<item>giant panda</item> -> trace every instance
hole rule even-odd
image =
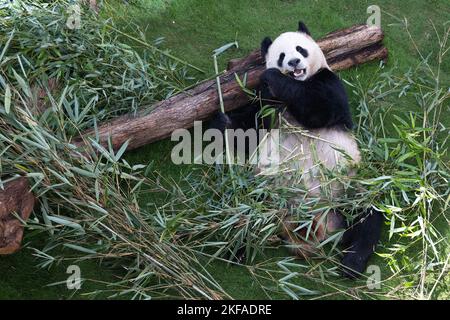
[[[258,101],[238,110],[226,114],[218,113],[210,123],[210,127],[223,129],[247,129],[268,126],[270,122],[261,115],[261,105],[266,101],[278,101],[287,108],[279,112],[278,131],[270,131],[259,144],[257,174],[278,175],[278,181],[285,184],[295,183],[294,177],[298,177],[305,186],[305,193],[292,200],[295,206],[295,200],[307,201],[311,198],[320,197],[325,190],[332,197],[341,195],[345,190],[341,183],[335,181],[324,185],[320,168],[328,170],[338,170],[349,175],[353,175],[362,158],[356,141],[351,132],[353,125],[346,92],[341,80],[329,67],[323,52],[314,40],[305,24],[300,20],[297,31],[281,33],[273,42],[269,37],[264,38],[261,44],[261,55],[265,59],[266,69],[261,76],[258,90],[263,103]],[[344,254],[341,262],[343,274],[354,279],[363,273],[379,239],[383,219],[381,213],[369,207],[348,225],[343,215],[339,211],[315,212],[312,229],[301,228],[292,216],[288,215],[283,218],[282,238],[291,243],[296,254],[302,257],[308,257],[315,253],[315,247],[336,229],[345,228],[341,241]],[[271,166],[273,153],[278,157],[276,170]],[[311,230],[316,231],[311,236]]]

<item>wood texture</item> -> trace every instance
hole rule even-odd
[[[218,110],[218,95],[216,87],[216,80],[208,80],[187,91],[176,95],[155,105],[150,114],[147,110],[143,110],[134,115],[125,115],[100,125],[97,131],[100,143],[104,145],[108,145],[108,139],[111,138],[113,148],[117,150],[128,140],[128,151],[144,145],[169,137],[175,129],[192,127],[195,121],[206,120]],[[337,71],[377,59],[385,59],[388,51],[379,43],[383,38],[383,32],[379,27],[359,25],[331,33],[318,41],[332,69]],[[259,82],[259,77],[264,70],[264,65],[258,49],[243,59],[234,60],[231,64],[231,69],[220,78],[223,98],[226,112],[238,108],[248,103],[249,98],[242,90],[235,78],[236,75],[243,79],[245,73],[247,78],[246,86],[251,89],[256,87]],[[82,136],[75,138],[73,142],[78,146],[82,146],[86,137],[95,136],[95,131],[88,131]]]
[[[22,223],[14,214],[15,212],[24,222],[28,219],[33,209],[35,201],[34,195],[29,191],[30,189],[27,178],[22,177],[5,184],[3,190],[0,189],[0,255],[4,255],[13,253],[20,249],[24,230]]]

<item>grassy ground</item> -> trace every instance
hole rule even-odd
[[[211,54],[214,49],[234,40],[239,41],[239,49],[232,50],[221,57],[221,66],[230,58],[242,56],[258,46],[261,39],[267,35],[274,37],[281,32],[295,29],[299,19],[304,20],[316,39],[333,30],[364,22],[367,18],[366,8],[373,3],[366,1],[347,1],[337,4],[333,1],[296,1],[292,0],[276,1],[267,0],[261,1],[228,0],[216,1],[190,0],[144,0],[136,2],[139,6],[128,6],[119,1],[101,13],[113,16],[126,28],[129,21],[145,29],[146,38],[150,40],[161,36],[165,37],[165,47],[170,48],[176,55],[205,70],[205,75],[196,75],[200,78],[210,76],[213,72]],[[406,35],[397,24],[397,18],[407,17],[412,35],[427,54],[427,50],[436,39],[430,20],[440,29],[450,14],[450,7],[447,0],[437,0],[427,1],[413,0],[406,5],[390,1],[377,1],[382,10],[381,21],[386,35],[385,44],[389,50],[389,65],[397,64],[403,70],[418,63],[415,49]],[[70,298],[72,293],[63,286],[47,287],[47,284],[66,280],[66,266],[58,266],[50,270],[35,269],[36,262],[28,249],[17,254],[9,257],[0,257],[0,298]],[[210,269],[221,280],[224,288],[237,298],[264,298],[264,293],[255,287],[247,271],[237,267],[232,267],[216,262]],[[138,163],[154,162],[155,167],[163,174],[177,178],[181,172],[190,169],[171,165],[170,156],[171,142],[166,140],[142,148],[126,155],[130,161]],[[370,79],[378,64],[374,63],[339,73],[345,79],[358,75],[362,79]],[[82,267],[83,276],[88,278],[101,276],[105,281],[114,275],[105,271],[94,263],[86,262]],[[443,298],[448,297],[448,284],[441,289],[436,297]],[[39,248],[41,237],[31,239],[31,245]],[[385,263],[382,269],[384,279],[391,273]],[[371,261],[375,264],[383,265],[383,259],[376,257]],[[84,291],[94,290],[97,284],[83,286]],[[398,110],[405,111],[409,110],[409,105],[399,105]],[[355,98],[349,89],[351,102],[355,102]],[[350,287],[356,284],[341,280]],[[80,298],[80,293],[75,293],[75,297]],[[128,30],[133,30],[134,26],[129,26]],[[143,203],[151,199],[142,199]],[[448,63],[445,70],[450,70]]]
[[[110,272],[105,272],[100,270],[98,264],[88,261],[76,264],[80,267],[82,277],[87,280],[82,285],[80,290],[68,290],[66,286],[66,281],[70,274],[66,273],[68,267],[70,263],[59,264],[47,269],[37,267],[38,260],[33,256],[34,251],[26,247],[19,252],[9,256],[0,256],[0,299],[70,299],[74,297],[81,299],[88,298],[84,295],[94,291],[99,287],[105,287],[99,284],[102,281],[113,281],[114,275]],[[31,237],[29,236],[25,238],[24,243],[37,248],[41,248],[44,244],[44,236]],[[88,280],[94,278],[96,282]],[[27,243],[30,238],[32,243]]]

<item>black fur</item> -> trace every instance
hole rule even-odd
[[[266,70],[261,77],[261,82],[268,87],[272,95],[286,104],[289,111],[296,119],[300,124],[306,128],[312,128],[335,127],[345,129],[351,129],[353,125],[350,114],[346,92],[339,78],[331,71],[327,69],[323,69],[311,77],[306,81],[299,81],[282,74],[278,69],[272,68]]]
[[[272,40],[268,37],[265,37],[262,42],[261,45],[261,55],[264,59],[266,55],[271,44],[272,44]]]
[[[259,91],[261,99],[272,102],[265,104],[274,104],[273,101],[279,101],[287,106],[288,110],[302,126],[310,129],[328,127],[333,127],[345,130],[353,127],[351,116],[344,87],[338,77],[328,69],[324,69],[314,75],[306,81],[298,81],[288,76],[282,74],[278,69],[273,68],[265,70],[261,77]],[[222,131],[226,128],[233,129],[241,128],[245,130],[248,129],[261,127],[262,121],[257,116],[260,109],[260,102],[259,101],[235,111],[228,113],[226,117],[218,116],[210,123],[210,127],[221,129]]]
[[[302,47],[301,46],[297,46],[296,49],[303,57],[307,58],[309,55],[308,51]]]
[[[298,31],[301,32],[305,33],[311,36],[311,35],[308,29],[305,24],[301,21],[299,21],[298,27]]]
[[[285,53],[280,53],[279,60],[278,58],[277,65],[280,67],[282,67],[282,64],[285,57]]]
[[[345,231],[341,243],[346,249],[342,261],[341,260],[343,273],[346,277],[354,279],[357,278],[365,271],[368,260],[375,250],[375,248],[379,240],[383,221],[383,215],[379,212],[373,209],[369,209],[357,218],[355,222]]]

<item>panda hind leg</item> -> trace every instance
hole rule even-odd
[[[379,212],[371,208],[359,216],[351,227],[346,230],[343,236],[342,243],[346,248],[341,262],[343,275],[349,278],[354,279],[359,278],[365,270],[369,259],[375,250],[375,248],[380,238],[383,219],[383,215]]]

